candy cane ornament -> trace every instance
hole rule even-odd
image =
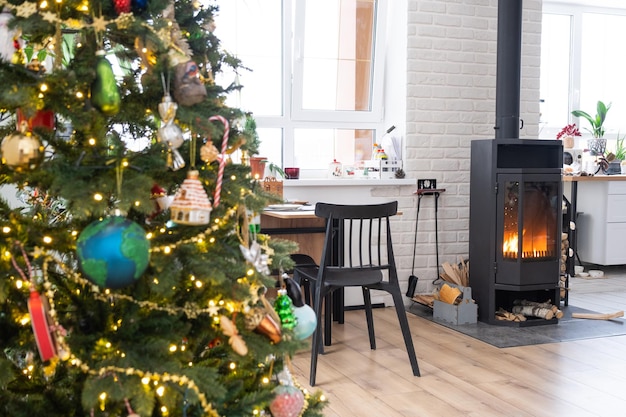
[[[226,162],[226,154],[228,142],[229,132],[229,123],[227,119],[220,115],[216,115],[209,118],[210,121],[219,120],[224,124],[224,132],[222,140],[221,154],[222,156],[219,162],[218,176],[217,181],[216,190],[215,188],[213,207],[214,208],[218,206],[220,202],[220,198],[223,179],[224,170]]]

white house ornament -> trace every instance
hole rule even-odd
[[[199,172],[195,170],[188,171],[187,177],[176,194],[170,206],[171,220],[176,223],[187,225],[205,225],[209,223],[212,206],[207,194],[199,178]]]
[[[22,122],[19,127],[19,131],[13,133],[5,137],[2,141],[0,148],[2,159],[2,164],[6,165],[13,170],[17,172],[22,172],[34,170],[40,165],[44,157],[44,147],[38,137],[33,133],[28,131],[28,122]]]

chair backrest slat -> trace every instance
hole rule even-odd
[[[327,219],[327,228],[324,255],[321,262],[334,268],[350,268],[389,269],[394,264],[390,233],[389,217],[397,213],[397,201],[370,205],[339,205],[324,203],[317,203],[315,211],[317,216]],[[339,257],[337,262],[332,259],[333,248]]]

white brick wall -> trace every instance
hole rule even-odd
[[[436,178],[439,187],[446,189],[439,200],[439,261],[457,262],[460,257],[467,258],[468,254],[470,143],[472,139],[494,138],[497,32],[497,0],[453,0],[437,1],[408,0],[407,50],[406,125],[407,159],[405,159],[407,176],[413,178]],[[521,85],[521,117],[524,121],[524,128],[520,133],[521,138],[537,138],[539,111],[539,74],[542,0],[524,0]],[[418,242],[415,274],[419,277],[418,292],[429,292],[436,277],[434,197],[423,197],[419,221]],[[411,195],[410,187],[401,187],[400,208],[404,213],[396,227],[396,254],[403,291],[411,271],[413,235],[417,198]]]

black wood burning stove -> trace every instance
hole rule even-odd
[[[516,299],[559,304],[559,265],[561,253],[562,199],[561,169],[563,162],[563,148],[560,141],[518,139],[521,122],[519,115],[520,103],[521,45],[522,33],[522,0],[498,0],[498,27],[495,140],[474,140],[471,146],[470,211],[469,257],[470,261],[470,285],[479,310],[479,320],[494,324],[532,325],[554,323],[558,320],[530,319],[524,322],[508,322],[496,320],[495,313],[500,308],[510,312]]]
[[[511,139],[493,139],[472,141],[471,152],[470,208],[470,283],[479,311],[479,320],[494,324],[513,324],[496,320],[495,313],[500,308],[511,311],[515,299],[559,304],[559,265],[561,253],[562,199],[561,173],[563,149],[559,141]],[[549,324],[557,320],[530,319],[514,325]]]

